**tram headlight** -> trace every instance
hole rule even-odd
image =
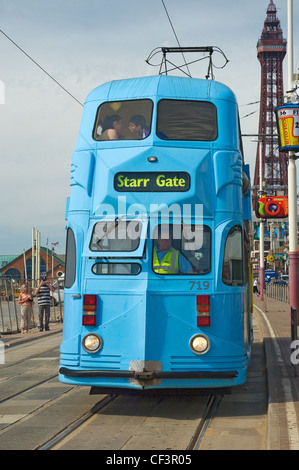
[[[208,337],[204,335],[200,334],[197,334],[190,339],[190,343],[189,344],[192,351],[196,354],[205,354],[210,348],[210,341]]]
[[[101,349],[103,342],[101,337],[95,334],[89,334],[85,336],[82,341],[82,345],[85,351],[89,353],[94,353]]]

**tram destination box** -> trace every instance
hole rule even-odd
[[[114,190],[122,192],[183,192],[189,190],[190,186],[190,175],[185,172],[118,172],[114,177]]]

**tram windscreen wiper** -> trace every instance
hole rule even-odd
[[[117,227],[119,222],[119,218],[117,216],[112,224],[111,222],[111,224],[104,234],[103,233],[102,237],[97,240],[96,243],[100,248],[101,246],[101,244],[104,239]]]

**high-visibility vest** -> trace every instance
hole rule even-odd
[[[161,261],[161,263],[159,263],[158,257],[156,252],[156,248],[154,248],[153,264],[153,268],[154,272],[161,274],[179,274],[179,264],[178,259],[179,255],[179,251],[173,248],[170,249],[165,255]]]

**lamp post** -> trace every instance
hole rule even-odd
[[[289,152],[288,173],[288,192],[289,214],[289,297],[290,307],[296,309],[299,313],[299,296],[298,292],[299,280],[299,275],[298,271],[299,267],[298,252],[297,229],[297,199],[296,176],[296,164],[295,162],[296,158],[294,150]],[[288,87],[291,91],[293,87],[293,0],[288,0]],[[299,321],[299,315],[298,317],[298,323]]]
[[[260,293],[260,300],[263,301],[265,285],[265,275],[264,252],[264,220],[260,220],[259,231],[259,252],[260,256],[259,269]],[[261,197],[262,196],[263,190],[263,185],[262,162],[262,143],[263,139],[261,135],[257,135],[257,138],[251,140],[254,142],[258,142],[259,148],[259,175],[260,187],[259,191]]]

